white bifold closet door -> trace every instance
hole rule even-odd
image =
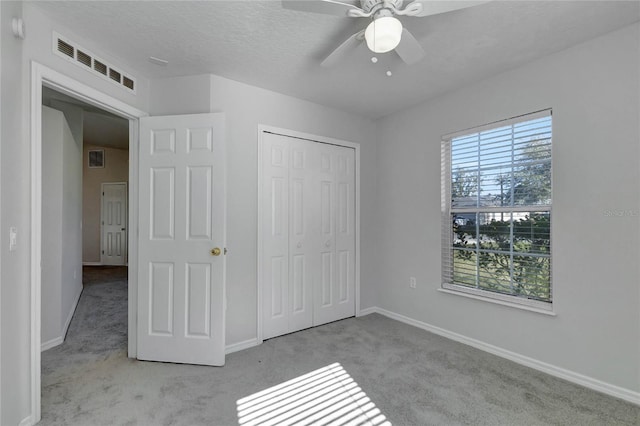
[[[355,151],[351,148],[321,143],[268,133],[264,133],[262,151],[261,202],[261,265],[263,338],[269,338],[355,315]]]

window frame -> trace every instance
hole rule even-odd
[[[525,205],[498,207],[493,206],[459,207],[453,207],[452,190],[453,175],[452,170],[452,140],[460,137],[547,117],[552,117],[552,108],[542,110],[514,117],[459,131],[442,136],[441,141],[441,234],[442,238],[441,277],[441,286],[440,291],[495,303],[553,315],[553,243],[552,228],[553,184],[551,188],[551,199],[549,204],[539,205],[529,204]],[[454,237],[451,220],[452,214],[459,213],[476,213],[507,212],[511,213],[518,212],[548,212],[550,219],[550,228],[549,257],[550,261],[549,280],[549,301],[545,301],[511,294],[492,291],[453,282],[454,271],[453,260],[454,248],[453,243]],[[551,140],[550,144],[551,154],[550,162],[552,178],[553,174],[553,118],[551,124]],[[513,246],[513,231],[510,238]]]

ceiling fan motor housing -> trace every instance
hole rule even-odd
[[[402,7],[403,0],[361,0],[361,7],[366,13],[372,12],[374,13],[381,9],[385,9],[398,10]]]

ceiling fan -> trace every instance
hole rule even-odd
[[[412,34],[405,28],[396,16],[403,16],[424,17],[453,11],[488,2],[488,0],[482,1],[461,1],[457,0],[439,1],[420,0],[410,1],[404,6],[405,0],[362,0],[354,1],[344,0],[340,1],[334,0],[282,0],[283,7],[288,9],[309,12],[336,15],[354,18],[367,18],[371,20],[366,29],[359,31],[351,36],[329,55],[320,65],[329,67],[333,65],[345,54],[365,41],[368,48],[375,53],[384,53],[394,50],[406,64],[413,64],[419,62],[423,57],[425,53],[422,47]]]

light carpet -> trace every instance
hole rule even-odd
[[[126,358],[127,281],[86,284],[66,340],[63,344],[42,353],[42,425],[238,425],[238,407],[252,395],[336,363],[351,377],[390,423],[401,425],[640,425],[640,407],[564,381],[467,346],[376,314],[353,318],[269,340],[257,347],[228,355],[226,364],[223,368],[138,361]],[[323,424],[322,419],[315,419],[313,424]]]

